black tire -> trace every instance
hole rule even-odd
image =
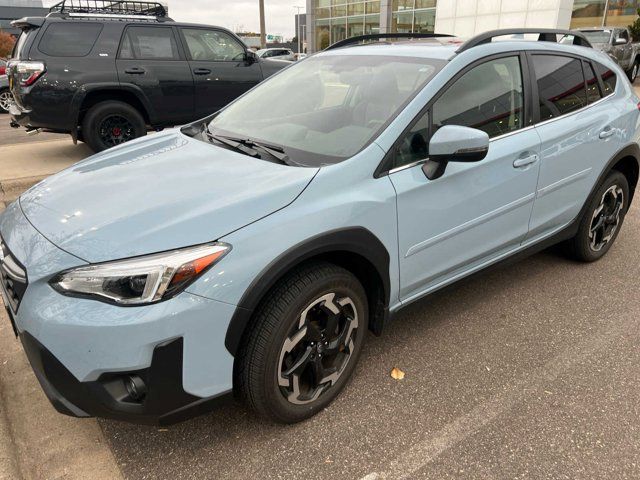
[[[125,102],[117,101],[105,101],[97,104],[89,109],[82,122],[82,137],[94,152],[102,151],[130,140],[146,135],[147,131],[144,118],[138,110]]]
[[[11,100],[11,94],[9,89],[7,88],[3,88],[5,89],[0,89],[0,113],[8,113],[9,111],[8,104]]]
[[[349,271],[328,262],[312,262],[292,271],[273,288],[258,308],[240,348],[235,367],[235,381],[236,391],[249,407],[262,416],[279,423],[295,423],[311,417],[331,403],[345,386],[357,363],[362,347],[368,324],[368,311],[365,291],[360,283]],[[315,335],[322,335],[322,339],[329,340],[328,329],[321,334],[322,316],[326,310],[327,301],[316,303],[320,298],[332,294],[331,307],[342,307],[339,302],[346,303],[350,313],[343,316],[344,310],[338,315],[343,320],[336,320],[336,340],[312,342]],[[334,371],[330,369],[324,370],[323,362],[329,362],[329,366],[341,372],[335,381],[321,383],[314,388],[316,373],[314,366],[319,362],[322,367],[319,377],[325,379],[325,373]],[[292,374],[286,379],[283,374],[296,363],[296,357],[309,352],[309,360],[298,375]],[[335,347],[335,358],[326,350],[320,350],[320,345],[338,345],[338,338],[347,338],[343,348]],[[296,335],[307,332],[289,353],[284,353]],[[300,327],[301,319],[306,310],[304,328]],[[286,380],[287,386],[279,385],[279,380]],[[294,385],[298,386],[297,397]]]
[[[626,73],[629,79],[632,84],[634,83],[637,77],[639,69],[640,69],[640,60],[636,59],[629,70]]]
[[[629,204],[629,186],[626,177],[620,172],[612,170],[589,200],[587,208],[580,222],[578,232],[575,237],[568,241],[566,245],[570,256],[577,260],[585,262],[592,262],[600,259],[607,253],[615,241],[622,227]],[[618,213],[615,215],[620,194],[622,197]],[[603,240],[608,238],[606,242],[600,246]],[[603,209],[597,214],[602,205]],[[607,214],[611,207],[611,212]],[[611,222],[616,221],[615,225]]]

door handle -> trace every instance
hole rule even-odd
[[[194,74],[199,75],[206,75],[211,74],[211,70],[209,69],[202,68],[198,68],[193,70]]]
[[[143,68],[137,67],[132,67],[124,70],[124,72],[128,74],[132,74],[136,75],[145,74],[145,70]]]
[[[605,139],[612,136],[616,133],[616,129],[609,127],[609,128],[604,130],[599,134],[599,138],[601,139]]]
[[[529,156],[521,158],[516,159],[513,163],[514,168],[523,168],[532,164],[538,161],[538,155],[534,154]]]

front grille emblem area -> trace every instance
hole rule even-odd
[[[2,238],[0,238],[0,289],[4,297],[8,303],[8,307],[15,313],[17,312],[21,301],[26,291],[28,283],[27,280],[27,273],[17,260],[12,255]]]

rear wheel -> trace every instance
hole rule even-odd
[[[12,97],[11,93],[9,89],[0,89],[0,112],[3,113],[7,113],[9,112],[9,108],[12,102]]]
[[[605,180],[590,200],[588,207],[581,221],[577,235],[567,243],[569,253],[576,259],[587,262],[598,260],[606,254],[613,244],[622,226],[627,211],[629,199],[629,186],[626,177],[618,171],[612,171]]]
[[[146,135],[146,127],[144,119],[137,109],[126,103],[118,101],[105,101],[95,105],[87,112],[82,123],[82,135],[84,140],[94,151],[98,152],[140,137]]]
[[[365,292],[358,280],[349,271],[329,263],[319,262],[310,264],[292,272],[278,284],[258,310],[250,331],[241,348],[236,367],[236,385],[241,395],[256,412],[274,421],[285,423],[299,422],[317,413],[335,399],[347,382],[354,369],[361,351],[367,327],[368,312]]]

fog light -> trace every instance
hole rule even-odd
[[[147,388],[143,380],[138,375],[132,375],[125,378],[124,381],[127,391],[131,399],[138,401],[142,400],[145,396],[147,392]]]

